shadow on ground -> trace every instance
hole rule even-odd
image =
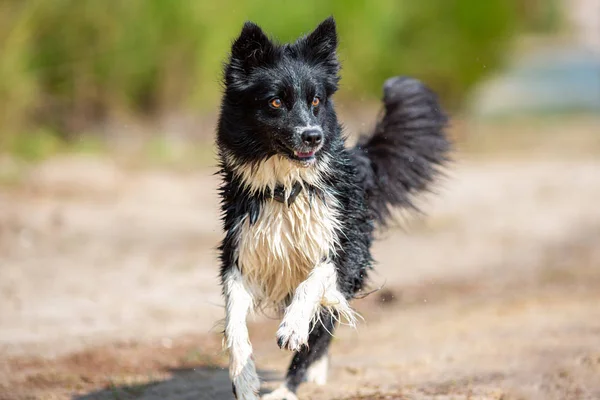
[[[179,368],[170,370],[171,378],[164,380],[158,380],[143,384],[135,385],[112,385],[108,388],[82,395],[73,396],[72,400],[166,400],[229,400],[233,399],[229,377],[226,369],[219,367],[202,366],[194,368]],[[279,378],[276,374],[263,371],[258,371],[262,381],[271,382]]]

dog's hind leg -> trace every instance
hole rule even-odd
[[[338,318],[333,316],[328,310],[322,310],[319,320],[316,320],[309,336],[308,346],[295,353],[288,370],[286,381],[287,385],[295,391],[300,384],[304,381],[315,383],[319,385],[324,385],[327,381],[329,359],[328,350],[331,343]]]
[[[296,400],[295,392],[300,384],[305,381],[311,382],[319,385],[323,385],[327,382],[328,367],[329,361],[328,350],[332,340],[332,336],[335,329],[338,318],[334,318],[330,311],[326,310],[322,310],[319,319],[315,320],[311,329],[308,340],[308,345],[295,353],[288,369],[285,383],[273,392],[262,397],[263,400]]]

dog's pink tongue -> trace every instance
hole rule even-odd
[[[314,155],[314,152],[298,152],[297,155],[299,157],[310,157]]]

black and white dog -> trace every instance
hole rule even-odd
[[[234,396],[241,400],[257,399],[260,386],[253,359],[246,322],[247,315],[256,309],[275,308],[284,314],[276,335],[278,346],[294,352],[284,386],[262,398],[292,400],[300,383],[306,380],[324,384],[327,376],[328,350],[337,321],[343,320],[352,325],[357,320],[349,302],[363,288],[372,264],[370,248],[376,226],[385,224],[393,207],[413,207],[412,197],[432,184],[447,158],[449,143],[444,133],[446,118],[432,92],[417,80],[398,77],[389,79],[384,86],[384,112],[371,136],[363,138],[356,147],[347,150],[332,98],[338,86],[340,68],[336,54],[337,38],[335,22],[329,17],[311,33],[290,44],[277,44],[270,40],[257,25],[247,22],[232,46],[231,55],[224,72],[224,89],[217,135],[222,183],[220,190],[225,236],[220,246],[221,276],[226,305],[225,344],[229,353]]]

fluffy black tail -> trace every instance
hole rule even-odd
[[[368,197],[368,204],[375,218],[384,227],[393,207],[406,207],[416,209],[413,199],[416,194],[429,188],[440,173],[441,169],[448,160],[450,144],[444,130],[448,119],[442,110],[434,93],[418,80],[402,77],[395,77],[387,80],[384,85],[384,101],[385,112],[378,122],[372,136],[362,138],[352,152],[358,168],[358,172]]]

